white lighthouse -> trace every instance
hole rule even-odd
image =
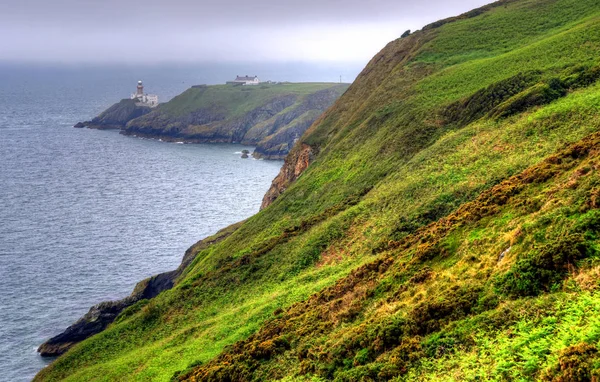
[[[143,106],[154,107],[158,106],[158,96],[150,94],[144,94],[144,88],[143,83],[140,79],[137,84],[136,93],[131,94],[131,99],[135,99],[139,102],[136,103],[137,106]]]

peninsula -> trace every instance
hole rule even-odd
[[[157,105],[157,98],[140,93],[141,80],[138,86],[138,92],[129,99],[125,99],[114,105],[90,121],[78,123],[75,127],[85,127],[101,129],[118,129],[125,135],[159,139],[166,141],[194,143],[239,143],[257,147],[252,154],[255,158],[276,159],[284,159],[294,144],[315,120],[345,92],[349,85],[336,83],[281,83],[259,82],[258,77],[238,77],[226,85],[195,85],[166,103]]]

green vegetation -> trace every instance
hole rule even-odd
[[[309,167],[269,206],[243,224],[229,238],[200,251],[172,289],[128,309],[107,330],[75,346],[39,374],[37,380],[203,380],[226,381],[263,380],[301,381],[452,380],[587,380],[600,377],[600,281],[600,132],[600,4],[590,0],[509,0],[446,22],[441,22],[392,42],[377,55],[343,96],[306,133],[287,158],[289,169],[302,161],[302,150],[309,146],[315,158]]]
[[[336,84],[330,83],[282,83],[280,84],[266,84],[259,86],[243,86],[221,85],[191,88],[186,91],[161,107],[162,111],[173,117],[181,117],[200,109],[221,108],[228,117],[238,117],[259,107],[279,96],[286,95],[304,96],[330,88]]]

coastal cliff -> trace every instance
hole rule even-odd
[[[201,250],[172,287],[138,308],[124,311],[108,328],[73,347],[36,376],[36,381],[89,380],[226,381],[544,380],[549,381],[586,381],[600,378],[600,139],[600,3],[589,0],[503,0],[454,18],[443,20],[392,41],[374,57],[344,94],[299,137],[263,202],[263,209],[223,240]],[[222,137],[215,121],[206,121],[201,134]],[[257,107],[248,107],[236,116],[261,114]],[[281,107],[290,100],[283,98],[273,102],[271,111]]]
[[[348,84],[295,83],[254,86],[204,86],[192,88],[147,115],[130,121],[122,132],[123,134],[158,138],[169,141],[181,141],[195,143],[239,143],[256,146],[254,157],[269,159],[284,159],[294,143],[314,121],[323,112],[347,89]]]
[[[309,145],[302,143],[303,144],[296,145],[286,158],[282,167],[279,173],[273,181],[269,189],[264,196],[261,206],[261,210],[267,207],[272,203],[306,170],[315,157],[312,149]]]
[[[111,128],[120,129],[122,134],[171,141],[193,143],[239,143],[255,146],[254,157],[259,158],[278,160],[284,159],[296,141],[321,114],[348,88],[348,84],[322,83],[281,83],[256,86],[235,86],[229,85],[203,86],[194,86],[170,101],[155,108],[137,106],[133,100],[124,100],[112,106],[90,122],[81,123],[75,126],[105,129]]]

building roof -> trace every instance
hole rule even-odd
[[[236,76],[235,82],[236,81],[254,81],[252,80],[259,78],[256,76],[251,77],[246,75],[247,76]]]

